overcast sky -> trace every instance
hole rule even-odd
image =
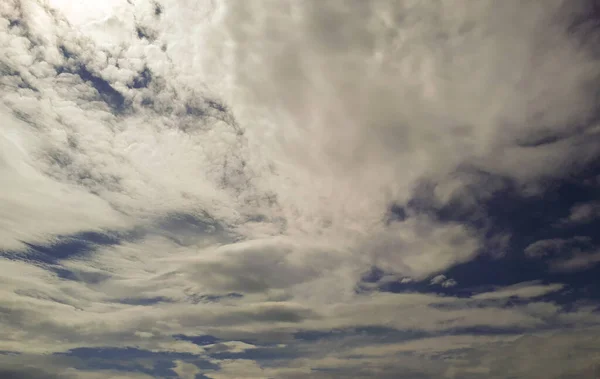
[[[232,378],[597,378],[600,368],[600,10],[595,0],[4,0],[0,2],[0,378]]]

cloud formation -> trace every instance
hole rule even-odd
[[[397,378],[400,373],[416,378],[545,377],[596,375],[598,297],[589,283],[600,261],[596,231],[599,142],[597,96],[600,74],[597,21],[600,16],[590,1],[534,0],[528,2],[480,0],[423,2],[382,0],[370,1],[126,1],[7,0],[0,5],[0,373],[20,377],[93,378],[97,377],[262,378]],[[550,346],[540,359],[538,345]],[[537,221],[535,228],[518,218]]]

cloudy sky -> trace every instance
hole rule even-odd
[[[66,379],[127,378],[235,379],[240,378],[597,378],[600,374],[600,139],[600,4],[594,0],[1,0],[0,5],[0,378]]]

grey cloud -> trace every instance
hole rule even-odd
[[[6,368],[0,368],[0,378],[7,379],[61,379],[74,378],[74,376],[63,375],[52,373],[46,371],[40,370],[33,368],[20,367],[12,369]]]
[[[526,257],[539,259],[541,258],[548,259],[548,265],[551,271],[568,272],[584,270],[600,263],[600,253],[590,237],[577,236],[566,239],[555,239],[541,240],[531,244],[525,250]]]
[[[452,265],[472,259],[478,252],[481,242],[478,235],[467,226],[454,222],[441,223],[426,217],[417,216],[409,219],[399,224],[390,225],[387,229],[378,233],[372,232],[370,240],[366,242],[363,248],[373,256],[377,266],[384,270],[407,275],[414,279],[423,279],[435,272],[439,272]]]
[[[326,270],[333,268],[326,258],[314,253],[309,254],[303,253],[301,247],[274,243],[276,244],[261,244],[254,246],[225,248],[217,252],[216,259],[201,261],[190,266],[190,279],[200,283],[205,287],[214,291],[251,293],[256,292],[263,292],[273,289],[284,289],[315,278]]]
[[[504,299],[512,297],[516,297],[524,299],[533,298],[561,290],[566,286],[558,283],[545,285],[540,283],[538,280],[533,282],[526,282],[504,287],[497,288],[493,291],[485,292],[474,295],[473,298],[478,300],[497,299]]]
[[[232,4],[222,7],[221,31],[202,38],[224,37],[222,51],[207,43],[216,56],[232,54],[236,65],[222,63],[232,90],[231,101],[219,101],[202,87],[185,84],[174,66],[186,61],[173,50],[161,51],[152,42],[131,40],[129,50],[97,44],[74,33],[54,18],[49,18],[58,35],[38,46],[53,56],[53,66],[66,72],[56,77],[54,68],[36,80],[42,94],[56,102],[73,102],[87,112],[52,107],[67,138],[47,141],[48,160],[39,162],[40,170],[65,183],[81,185],[117,209],[130,214],[152,199],[164,211],[180,210],[193,202],[214,209],[235,226],[250,216],[262,215],[271,233],[285,232],[348,241],[351,234],[354,248],[362,248],[377,230],[390,203],[406,201],[418,181],[429,177],[443,186],[462,163],[528,182],[545,175],[559,175],[568,167],[553,165],[552,161],[575,162],[594,152],[593,135],[564,137],[556,143],[533,146],[521,143],[523,138],[556,131],[592,112],[586,85],[594,76],[595,62],[586,45],[577,44],[563,29],[571,21],[555,16],[562,2],[533,2],[522,8],[485,2],[459,12],[444,2],[441,10],[426,4],[381,1],[365,4],[359,2]],[[408,271],[425,271],[427,259],[395,252],[380,259],[390,266]],[[103,95],[110,104],[120,93],[133,114],[111,116],[96,99]],[[38,98],[11,98],[11,108],[39,121],[45,112],[31,110]],[[440,267],[473,257],[476,242],[457,248],[465,253],[440,252]],[[571,67],[557,81],[543,80],[560,68]],[[35,58],[31,71],[42,64],[28,45],[19,51]],[[265,117],[282,126],[274,130],[258,121]],[[83,129],[68,120],[97,120]],[[152,17],[153,7],[147,4],[139,17]],[[169,11],[162,13],[156,27],[169,20]],[[14,67],[20,62],[10,53],[5,60]],[[342,28],[330,28],[334,20],[344,20]],[[457,180],[455,191],[461,192],[467,184]],[[257,231],[244,225],[238,231],[251,234]],[[247,136],[240,125],[256,127]],[[507,31],[503,18],[512,20],[513,28]],[[474,73],[464,71],[467,65],[479,68]],[[257,146],[272,146],[262,155]],[[218,121],[232,128],[225,133]],[[261,24],[262,16],[272,20]],[[198,179],[198,171],[208,180]],[[526,76],[527,86],[519,81]]]
[[[442,148],[437,156],[430,156],[434,165],[453,164],[464,158],[456,155],[462,146],[469,154],[477,155],[477,149],[486,155],[497,149],[493,145],[510,144],[524,135],[543,132],[549,120],[554,128],[563,128],[559,122],[589,114],[592,104],[584,100],[588,94],[583,81],[592,59],[583,51],[576,51],[577,62],[568,76],[568,89],[562,88],[542,103],[536,96],[550,83],[544,83],[543,77],[566,66],[544,60],[545,56],[556,54],[555,59],[567,59],[566,53],[576,48],[564,33],[566,20],[555,18],[554,11],[560,9],[561,1],[543,2],[547,10],[542,10],[540,1],[521,7],[487,2],[477,6],[470,2],[472,13],[447,9],[446,17],[432,5],[383,1],[366,4],[358,2],[331,2],[326,5],[315,2],[258,7],[241,5],[234,7],[229,16],[232,37],[240,43],[236,53],[242,58],[251,52],[262,57],[261,67],[237,73],[242,84],[248,85],[257,93],[273,98],[292,112],[311,102],[310,93],[320,75],[327,77],[333,95],[342,97],[331,106],[345,107],[331,109],[322,130],[314,130],[326,136],[323,148],[331,150],[341,167],[349,167],[351,157],[371,156],[376,159],[387,153],[397,156],[389,150],[410,151],[419,142]],[[265,86],[260,75],[277,78],[273,83],[287,83],[288,90],[278,100],[276,88]],[[473,118],[464,101],[476,98],[481,102],[484,117]],[[475,78],[493,81],[502,77],[504,81],[493,95],[482,82],[476,83]],[[419,115],[429,90],[432,119]],[[548,104],[556,102],[581,111],[555,112]],[[386,87],[377,80],[395,80],[404,79],[404,85]],[[582,107],[562,97],[569,92],[587,104]],[[252,23],[262,15],[273,20],[267,27]],[[525,92],[520,92],[519,99],[505,97],[505,93],[522,87]],[[539,156],[567,153],[560,145]],[[486,36],[495,41],[495,52],[485,50]],[[504,17],[513,19],[513,31],[505,30]],[[420,70],[410,66],[407,55],[421,63]],[[486,101],[502,101],[502,109],[493,109]],[[291,54],[281,54],[270,46],[284,46]],[[446,122],[435,118],[437,110],[447,113]],[[535,112],[543,117],[526,127],[522,123],[532,121]],[[536,31],[530,27],[533,20],[546,32]],[[435,104],[443,100],[450,101],[455,108]],[[556,36],[558,44],[551,45],[547,33]],[[519,169],[497,154],[495,159],[511,164],[510,169]],[[477,72],[465,72],[465,66],[478,67]],[[349,119],[358,118],[361,122],[349,123],[344,117],[347,113]],[[515,150],[523,159],[529,154],[524,150]],[[441,140],[455,149],[445,151]],[[524,110],[519,101],[527,102],[530,108]],[[524,76],[530,85],[518,84]],[[361,89],[372,96],[363,99]],[[508,136],[498,136],[501,127]],[[426,121],[436,126],[423,127]],[[361,101],[367,102],[369,107],[360,106]],[[428,132],[437,138],[426,138]],[[336,144],[346,139],[347,144]],[[246,68],[251,62],[239,66]],[[434,73],[444,80],[434,78]]]
[[[533,335],[499,337],[470,335],[460,336],[445,336],[401,343],[379,344],[374,345],[364,344],[358,348],[345,349],[344,341],[340,341],[338,350],[326,344],[313,347],[315,354],[307,358],[295,360],[288,364],[299,371],[294,377],[301,378],[335,378],[341,376],[351,378],[397,378],[401,377],[418,378],[494,378],[501,379],[509,377],[521,378],[540,377],[557,379],[571,377],[593,377],[598,371],[599,363],[596,357],[598,347],[593,337],[584,333],[573,334],[562,332]],[[317,370],[306,372],[300,371],[302,367],[310,367]],[[276,376],[278,366],[274,366],[272,373]],[[214,378],[224,378],[231,377],[224,374]],[[597,330],[591,329],[592,335]],[[320,348],[326,352],[319,353]]]
[[[124,379],[128,378],[147,379],[150,377],[136,372],[131,372],[104,370],[83,370],[75,369],[75,367],[82,367],[82,361],[73,357],[59,356],[55,355],[13,354],[6,355],[0,354],[0,378],[5,379],[99,379],[105,377]]]
[[[278,208],[269,210],[284,215],[286,230],[315,234],[346,228],[373,238],[373,225],[383,219],[391,204],[406,204],[420,182],[426,179],[436,183],[436,198],[441,204],[457,200],[477,218],[485,216],[480,204],[493,193],[514,182],[517,190],[535,187],[541,179],[560,177],[587,164],[599,153],[594,118],[596,107],[592,94],[599,72],[591,41],[581,44],[581,34],[568,32],[573,18],[585,12],[580,8],[562,1],[533,1],[522,7],[516,3],[470,2],[458,10],[449,1],[438,4],[390,1],[360,2],[305,2],[226,4],[223,9],[223,26],[204,38],[223,38],[232,44],[213,50],[225,61],[236,62],[223,68],[233,92],[231,104],[242,124],[263,121],[272,134],[248,135],[249,141],[257,137],[262,145],[282,146],[275,152],[277,174],[294,185],[273,185]],[[481,178],[455,174],[465,166],[488,175]],[[392,266],[407,270],[407,261],[400,251]],[[507,237],[494,240],[501,255],[506,244]],[[575,134],[571,132],[573,124],[582,125]],[[491,184],[489,178],[503,178]]]
[[[315,320],[322,317],[315,311],[299,304],[280,302],[267,302],[238,307],[233,309],[224,308],[220,308],[195,315],[190,313],[189,310],[184,314],[176,317],[183,326],[197,326],[199,322],[206,326],[221,329],[229,326],[233,327],[237,326],[246,327],[253,324],[258,324],[263,326],[267,325],[271,326],[285,324],[296,324],[310,320]]]
[[[530,335],[524,336],[511,343],[492,345],[476,351],[471,351],[467,358],[474,367],[483,367],[485,377],[491,378],[522,377],[541,377],[556,378],[581,377],[592,377],[598,373],[599,363],[595,356],[597,356],[598,346],[593,337],[584,333],[578,332],[574,334],[566,333],[557,333],[553,335]],[[461,365],[456,365],[453,371],[456,375],[461,376]],[[590,329],[593,335],[595,331]]]
[[[571,207],[569,216],[565,220],[561,220],[563,224],[570,225],[585,224],[600,218],[600,202],[591,202],[589,203],[584,203],[575,205]]]
[[[582,252],[584,253],[577,252],[573,253],[571,257],[555,260],[550,263],[550,267],[553,271],[564,272],[571,272],[584,270],[592,267],[600,263],[600,250],[595,250],[591,252]]]
[[[264,322],[273,322],[296,323],[312,318],[317,318],[318,316],[314,311],[294,306],[288,306],[281,304],[273,304],[259,307],[255,312],[251,311],[242,313],[240,314],[241,318],[245,323],[248,320]],[[228,319],[227,315],[225,318]]]
[[[581,249],[585,249],[591,247],[591,238],[583,236],[576,236],[568,239],[562,239],[558,238],[554,239],[549,239],[537,241],[531,244],[525,249],[525,253],[528,257],[532,258],[555,257],[563,255],[568,255],[575,251],[581,251]]]

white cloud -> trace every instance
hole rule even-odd
[[[450,278],[450,279],[446,278],[446,276],[441,274],[434,277],[430,280],[430,285],[439,285],[445,288],[456,286],[458,284],[455,280]]]
[[[419,277],[471,258],[479,246],[468,230],[418,220],[420,231],[411,230],[416,222],[386,230],[382,220],[391,201],[404,202],[421,179],[431,179],[441,187],[459,165],[474,165],[491,172],[511,176],[527,183],[541,176],[559,174],[562,168],[550,163],[584,158],[596,150],[575,137],[538,148],[521,146],[540,135],[563,133],[563,126],[586,117],[591,110],[587,86],[597,69],[593,56],[560,30],[567,21],[554,16],[561,2],[534,2],[518,10],[489,1],[457,11],[447,1],[438,6],[405,2],[377,2],[367,5],[336,3],[327,5],[305,4],[265,2],[254,6],[230,3],[203,7],[184,16],[181,9],[164,4],[164,12],[157,18],[150,3],[111,2],[90,16],[61,1],[49,4],[60,11],[57,22],[49,15],[30,32],[53,35],[34,47],[23,35],[23,27],[4,26],[4,41],[15,41],[2,60],[19,71],[12,80],[27,80],[41,95],[13,86],[2,98],[8,106],[39,125],[36,135],[45,142],[26,153],[41,158],[34,162],[34,170],[95,194],[112,207],[137,219],[172,212],[208,213],[249,238],[284,233],[310,239],[318,238],[359,250],[376,239],[396,244],[399,233],[433,242],[440,238],[459,238],[465,243],[450,249],[440,247],[454,244],[414,247],[425,252],[413,253],[412,242],[400,241],[406,251],[385,253],[390,247],[375,245],[375,259],[392,270]],[[133,112],[112,116],[110,106],[99,101],[96,89],[76,76],[78,64],[113,88],[101,96],[118,95]],[[162,30],[181,17],[181,27],[158,33],[156,40],[129,38],[124,50],[96,35],[93,29],[116,35],[140,25]],[[203,97],[224,93],[240,123],[236,124]],[[153,76],[147,89],[126,87],[146,65]],[[326,26],[342,18],[348,30],[332,31]],[[203,112],[207,117],[190,117],[185,108]],[[29,1],[26,12],[46,12]],[[61,74],[49,62],[72,71]],[[69,50],[69,56],[61,56],[59,45]],[[37,50],[53,60],[37,59]],[[264,222],[244,222],[260,215]],[[226,79],[213,82],[210,72]],[[465,66],[479,67],[475,72],[464,71]],[[199,81],[206,77],[212,90]],[[512,20],[510,29],[501,21]],[[549,75],[562,80],[543,80]]]
[[[530,258],[541,258],[546,257],[550,258],[548,262],[549,269],[553,271],[564,272],[585,270],[597,264],[600,260],[600,254],[594,246],[590,237],[577,236],[565,239],[558,238],[536,241],[528,246],[525,250],[526,256]]]
[[[127,243],[114,247],[103,247],[89,258],[78,258],[63,262],[62,268],[70,270],[78,281],[63,279],[50,272],[48,267],[36,267],[26,262],[0,261],[2,292],[0,307],[5,314],[0,349],[36,353],[59,351],[86,346],[136,346],[156,351],[171,351],[201,354],[215,350],[216,346],[201,347],[185,341],[174,341],[172,336],[178,334],[216,334],[228,339],[255,338],[272,333],[288,335],[296,330],[326,330],[364,326],[385,326],[399,329],[440,331],[445,329],[484,325],[495,327],[533,327],[547,324],[560,307],[540,308],[515,307],[505,309],[493,304],[473,309],[464,305],[464,299],[438,295],[376,293],[364,295],[340,291],[349,284],[336,285],[335,271],[325,266],[301,278],[306,283],[295,280],[288,282],[264,273],[262,265],[245,265],[245,270],[231,275],[236,278],[264,278],[264,287],[249,290],[244,297],[226,297],[232,289],[219,282],[213,283],[215,276],[201,277],[194,266],[206,261],[224,264],[236,260],[226,252],[244,253],[248,246],[222,248],[211,246],[200,248],[178,245],[159,238],[151,238],[135,243]],[[506,298],[512,296],[533,297],[561,289],[561,285],[544,286],[527,283],[474,296],[478,300]],[[303,255],[295,256],[293,252],[279,256],[279,265],[291,263],[290,259],[306,259]],[[208,296],[226,295],[218,301],[209,301]],[[228,350],[241,351],[237,345],[231,346],[225,341]],[[318,276],[333,275],[331,284]],[[215,267],[216,275],[225,275]],[[449,281],[445,277],[440,283]]]
[[[218,353],[222,352],[233,353],[240,353],[256,348],[256,346],[254,345],[239,341],[228,341],[226,342],[222,342],[206,346],[207,351],[211,353]]]
[[[572,334],[568,332],[522,336],[514,342],[496,345],[491,344],[486,348],[482,348],[469,354],[464,365],[458,362],[452,371],[448,372],[449,377],[463,377],[461,373],[463,368],[468,368],[475,363],[478,367],[487,368],[488,372],[484,377],[530,377],[541,376],[551,378],[559,378],[571,376],[576,377],[592,377],[597,371],[599,360],[583,352],[587,351],[596,351],[595,334],[599,331],[591,329]]]
[[[591,329],[572,337],[567,333],[541,333],[533,335],[475,336],[476,335],[445,336],[388,344],[365,344],[357,348],[348,345],[348,340],[338,344],[337,349],[328,352],[327,356],[316,354],[307,358],[300,358],[287,362],[287,371],[278,372],[276,368],[259,368],[254,362],[246,360],[222,360],[223,373],[205,373],[208,377],[223,378],[235,377],[244,369],[259,377],[324,378],[346,377],[351,378],[396,378],[400,375],[428,378],[505,378],[508,374],[517,377],[534,377],[561,378],[567,376],[592,377],[600,362],[584,353],[587,349],[596,352],[598,348],[593,336],[598,330]]]
[[[84,370],[75,368],[72,366],[80,366],[82,361],[73,357],[20,354],[22,355],[0,355],[0,377],[15,379],[98,379],[108,377],[118,379],[150,379],[151,376],[139,372],[112,370],[108,369]]]
[[[209,355],[218,351],[241,354],[254,347],[241,339],[292,341],[296,330],[316,331],[374,326],[436,333],[464,328],[556,328],[577,323],[594,325],[592,310],[583,308],[566,315],[558,304],[538,301],[503,309],[500,300],[515,296],[524,300],[561,290],[562,284],[523,283],[479,294],[468,300],[442,295],[373,293],[357,294],[356,285],[374,265],[385,272],[382,283],[419,281],[474,258],[483,248],[483,237],[467,225],[409,211],[402,220],[386,221],[391,204],[405,205],[425,181],[431,183],[436,207],[455,201],[481,218],[487,217],[481,203],[512,179],[519,189],[530,189],[584,165],[600,153],[597,128],[590,124],[600,69],[594,50],[567,28],[578,5],[560,0],[533,0],[523,4],[490,0],[468,1],[459,8],[454,1],[285,1],[237,2],[164,0],[158,13],[156,2],[116,0],[101,2],[12,0],[0,3],[0,251],[11,251],[15,260],[0,259],[0,349],[41,355],[81,347],[131,346],[152,351]],[[364,349],[394,355],[401,351],[442,352],[461,347],[491,346],[481,365],[459,363],[446,376],[476,373],[493,376],[501,369],[490,358],[498,341],[523,347],[526,341],[449,336]],[[25,242],[51,246],[58,236],[111,230],[123,238],[112,246],[95,246],[94,252],[58,260],[52,265],[33,262]],[[538,241],[524,250],[529,257],[552,255],[551,270],[580,270],[599,262],[597,250],[577,247],[590,241],[575,238]],[[221,370],[203,373],[210,377],[328,377],[327,370],[315,374],[305,360],[285,368],[262,367],[252,360],[220,360]],[[401,365],[415,372],[427,365],[428,374],[439,377],[445,365],[400,359],[397,364],[383,358],[345,363],[358,376],[394,377]],[[215,334],[225,340],[207,347],[172,338],[177,334]],[[574,223],[588,222],[596,215],[594,203],[575,205],[568,219]],[[195,376],[199,367],[178,359],[174,371],[183,378]],[[316,363],[331,370],[343,360],[324,353]],[[457,281],[438,274],[430,284],[453,287]],[[488,181],[460,173],[470,169],[491,175]],[[183,215],[196,227],[181,226],[172,220]],[[501,234],[496,244],[505,247],[510,236]],[[572,125],[590,126],[572,134]],[[532,372],[525,362],[518,372]]]
[[[382,345],[376,345],[360,347],[352,350],[345,354],[352,355],[383,356],[393,356],[400,352],[413,352],[417,351],[421,354],[433,354],[446,352],[451,350],[464,348],[475,349],[479,348],[483,345],[488,345],[500,342],[512,342],[520,337],[514,335],[493,337],[487,336],[461,335],[456,336],[449,336],[426,338],[413,341]]]
[[[123,228],[132,223],[128,218],[114,210],[107,202],[80,188],[66,185],[46,176],[35,166],[35,162],[30,155],[43,143],[43,139],[28,131],[29,125],[8,114],[7,108],[1,105],[0,110],[3,116],[3,132],[0,136],[0,179],[3,189],[0,193],[0,210],[3,216],[0,220],[0,249],[13,250],[25,249],[23,242],[49,244],[56,235],[74,234],[81,231]]]
[[[438,275],[431,279],[430,284],[432,285],[436,284],[440,284],[446,280],[446,276],[444,275]]]
[[[179,378],[184,379],[196,379],[196,374],[200,373],[200,369],[196,366],[192,364],[181,361],[175,361],[176,366],[173,370],[178,376]]]
[[[453,279],[448,279],[442,283],[442,287],[452,287],[457,285],[458,283]]]
[[[240,114],[264,111],[276,133],[285,134],[285,155],[278,158],[289,162],[298,181],[304,177],[316,188],[334,185],[336,197],[330,195],[327,211],[343,202],[345,211],[367,216],[358,202],[352,205],[351,198],[368,198],[373,212],[384,195],[405,199],[413,183],[424,175],[444,173],[465,162],[522,179],[552,173],[550,162],[573,153],[570,141],[538,149],[517,147],[514,143],[535,138],[536,133],[554,133],[573,119],[588,113],[592,106],[583,87],[587,76],[593,71],[592,60],[561,34],[562,20],[553,18],[561,2],[533,2],[526,8],[487,2],[457,10],[450,1],[435,6],[424,3],[383,1],[364,4],[334,3],[327,5],[264,2],[260,5],[229,4],[224,17],[226,36],[220,28],[213,36],[203,31],[202,39],[229,37],[232,47],[222,55],[235,57],[233,79],[238,95],[233,101]],[[543,80],[549,75],[563,71],[566,67],[570,68],[560,82]],[[306,212],[324,212],[318,201],[312,201],[313,206],[302,204]],[[339,30],[327,27],[341,20],[346,27]],[[509,18],[513,27],[509,30],[506,26]],[[300,176],[300,168],[309,173]],[[323,196],[321,189],[314,196]],[[527,168],[519,164],[528,161]],[[534,113],[542,117],[534,120]]]
[[[310,368],[306,367],[300,368],[263,368],[255,362],[251,360],[245,360],[241,359],[233,360],[220,360],[219,363],[220,369],[217,371],[204,373],[205,376],[215,379],[231,379],[240,377],[251,378],[281,377],[292,378],[301,378],[309,376],[311,372]]]
[[[545,285],[534,282],[526,282],[510,286],[499,288],[494,291],[481,293],[473,296],[474,299],[482,300],[495,299],[500,299],[512,297],[516,297],[526,299],[545,295],[550,293],[559,291],[564,288],[564,285],[559,283]]]

